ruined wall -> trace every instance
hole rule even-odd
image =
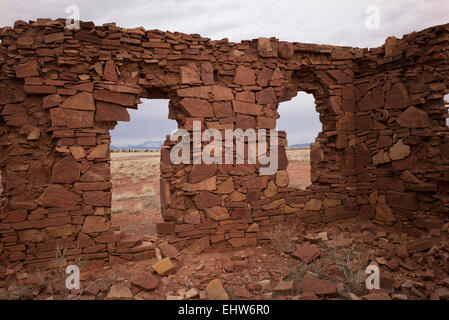
[[[169,158],[170,150],[176,142],[166,141],[161,153],[161,203],[164,222],[158,225],[158,233],[172,235],[169,241],[193,254],[209,247],[253,245],[267,240],[267,233],[278,223],[298,223],[314,225],[351,217],[361,216],[387,223],[409,220],[419,223],[433,223],[427,218],[448,212],[447,193],[449,176],[448,143],[443,94],[448,93],[449,65],[449,26],[439,26],[406,36],[401,40],[389,39],[384,47],[369,50],[364,49],[281,42],[274,38],[231,43],[226,39],[215,41],[195,35],[138,29],[123,29],[110,24],[95,27],[93,23],[81,22],[81,30],[66,30],[64,20],[28,22],[17,21],[14,28],[0,28],[0,167],[4,188],[0,212],[0,260],[4,262],[50,263],[57,248],[67,248],[67,256],[101,260],[142,259],[154,255],[152,244],[140,238],[111,229],[111,186],[109,166],[110,130],[120,121],[129,121],[128,108],[137,108],[140,98],[170,98],[169,118],[177,120],[179,127],[192,131],[192,120],[201,120],[202,128],[231,129],[275,129],[278,103],[289,100],[301,91],[313,94],[323,128],[311,149],[312,185],[303,191],[288,187],[285,132],[279,132],[279,171],[272,176],[260,176],[259,165],[240,165],[172,164]]]

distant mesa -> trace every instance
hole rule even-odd
[[[112,145],[111,144],[110,149],[156,149],[160,149],[164,142],[162,141],[146,141],[142,143],[135,145],[127,144],[129,145],[122,145],[118,146]]]

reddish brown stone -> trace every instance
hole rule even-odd
[[[207,179],[215,175],[215,174],[217,170],[217,165],[215,164],[209,164],[211,165],[203,164],[194,164],[191,171],[189,175],[189,182],[193,184],[194,184]]]
[[[185,98],[179,103],[182,108],[189,116],[194,117],[201,117],[199,118],[208,117],[213,117],[213,113],[211,105],[206,100],[200,99],[189,98]]]
[[[62,97],[58,94],[54,94],[46,96],[43,99],[43,108],[46,109],[52,107],[58,106],[62,101]]]
[[[67,109],[57,108],[53,108],[49,110],[53,127],[54,126],[64,126],[70,128],[84,128],[93,126],[93,120],[94,112],[90,111],[83,111]]]
[[[148,275],[142,276],[140,277],[131,281],[131,284],[142,290],[147,291],[152,290],[156,288],[158,284],[158,280],[156,276],[155,276],[150,273],[146,274]]]
[[[18,64],[13,67],[16,74],[17,78],[22,78],[39,76],[38,66],[36,60],[30,60],[32,61],[22,64]]]
[[[305,277],[301,285],[303,293],[311,293],[322,296],[328,296],[335,295],[337,292],[337,288],[335,283],[329,280],[323,280],[310,277]]]
[[[209,207],[220,206],[221,204],[221,197],[210,192],[206,191],[201,191],[194,199],[195,204],[198,209],[211,208]]]
[[[236,70],[236,73],[233,82],[237,84],[244,85],[254,85],[255,83],[255,74],[254,70],[242,66],[238,66]]]
[[[321,249],[309,244],[310,243],[306,242],[300,247],[295,251],[291,254],[296,258],[301,259],[304,263],[308,264],[321,255]]]
[[[121,105],[123,106],[134,107],[135,103],[135,99],[134,95],[125,93],[115,92],[107,90],[94,90],[94,99]]]
[[[95,191],[88,191],[83,193],[83,198],[86,203],[86,204],[94,206],[104,206],[106,207],[111,205],[111,192]]]
[[[423,110],[412,106],[407,109],[402,113],[398,119],[398,122],[401,126],[411,128],[425,128],[431,126],[431,121],[428,114]]]
[[[46,206],[51,207],[58,207],[62,208],[69,207],[73,207],[77,205],[82,199],[73,193],[68,191],[63,185],[51,184],[45,190],[41,196],[40,199]]]
[[[130,121],[130,116],[126,108],[116,104],[99,101],[96,105],[96,112],[95,119],[101,121]]]
[[[80,169],[79,164],[70,157],[65,158],[60,160],[53,166],[52,173],[52,183],[65,183],[67,184],[72,183],[79,179],[80,175]]]
[[[114,61],[110,60],[106,62],[105,67],[103,72],[103,76],[104,80],[111,81],[117,81],[118,77],[116,70],[116,67]]]
[[[61,108],[73,109],[78,110],[84,110],[93,111],[95,110],[95,106],[92,94],[87,92],[82,92],[80,93],[75,95],[68,98],[61,104]]]

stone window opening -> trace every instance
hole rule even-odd
[[[128,109],[130,121],[119,121],[111,133],[111,164],[110,168],[112,183],[112,226],[124,232],[139,234],[153,235],[156,231],[156,223],[162,221],[161,214],[160,191],[160,164],[161,148],[167,135],[174,131],[177,127],[176,122],[167,118],[169,99],[141,99],[142,103],[138,105],[138,110]]]
[[[322,128],[318,113],[316,111],[315,99],[313,95],[300,91],[297,96],[289,101],[281,103],[278,108],[278,113],[280,117],[277,121],[277,125],[276,129],[282,131],[286,132],[287,145],[286,152],[289,163],[287,169],[289,177],[289,186],[301,189],[306,189],[311,183],[310,144],[314,142]]]

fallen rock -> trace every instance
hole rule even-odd
[[[150,273],[150,274],[140,277],[132,281],[131,280],[131,284],[142,290],[146,291],[155,289],[157,287],[158,281],[157,277],[156,277]]]
[[[386,293],[372,293],[361,297],[363,301],[364,300],[391,300],[390,296]]]
[[[232,289],[232,293],[234,297],[240,298],[244,298],[248,299],[252,297],[253,296],[246,288],[240,287],[236,287]]]
[[[133,298],[133,296],[130,290],[126,285],[121,284],[119,285],[115,285],[111,287],[106,299],[111,300],[128,300]]]
[[[211,281],[210,281],[206,288],[207,295],[208,299],[213,300],[229,300],[229,296],[226,291],[222,285],[221,281],[219,279],[215,279]]]
[[[171,271],[175,269],[175,267],[170,258],[168,257],[164,259],[155,263],[152,267],[160,276],[168,274]]]
[[[322,250],[318,248],[315,246],[311,245],[307,242],[300,247],[295,251],[291,253],[293,257],[299,259],[305,263],[308,264],[321,255]]]
[[[293,281],[285,281],[281,280],[273,289],[274,292],[286,294],[291,294],[293,290]]]
[[[166,242],[165,242],[158,246],[163,256],[166,257],[172,258],[176,257],[179,253],[177,248],[170,244]]]
[[[188,290],[185,294],[185,299],[187,300],[198,297],[199,296],[199,292],[196,288],[192,288]]]
[[[337,293],[337,287],[335,283],[329,280],[323,280],[310,277],[306,277],[303,281],[301,287],[302,285],[302,289],[303,293],[308,292],[313,293],[317,295],[328,296],[333,295]]]

